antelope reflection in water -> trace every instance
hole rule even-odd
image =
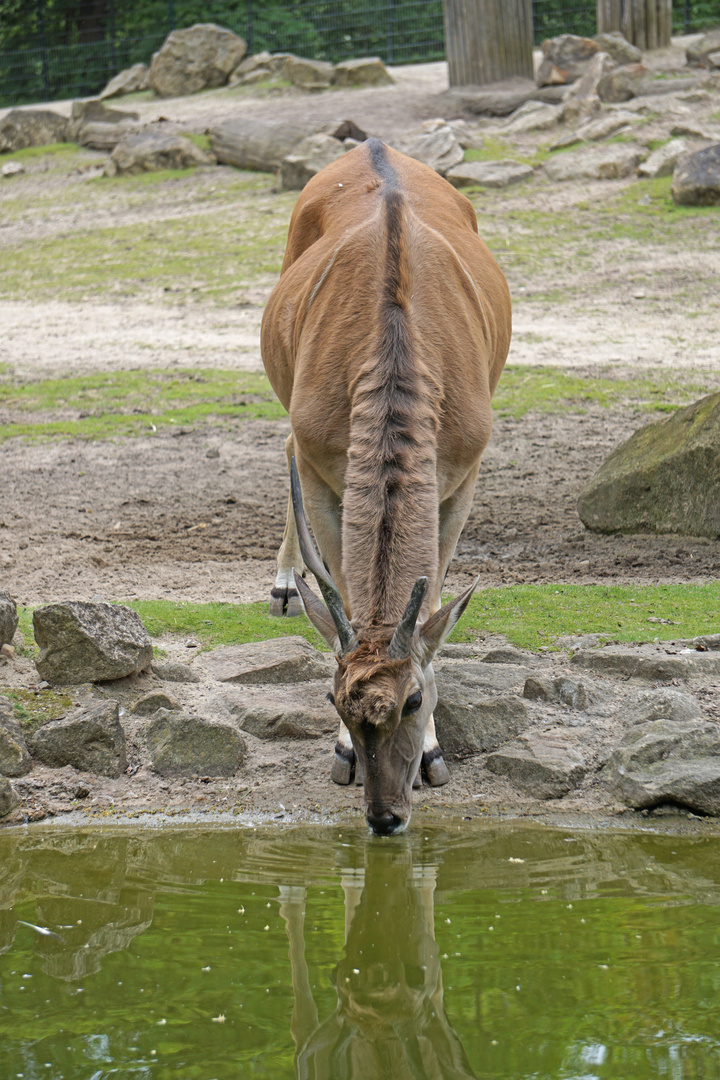
[[[288,933],[294,1003],[291,1030],[295,1046],[296,1080],[475,1080],[463,1048],[445,1013],[440,958],[434,935],[435,866],[413,866],[409,848],[385,852],[370,852],[365,868],[346,871],[341,879],[345,897],[345,954],[332,973],[338,1002],[332,1015],[320,1022],[312,991],[305,955],[304,929],[306,889],[298,886],[280,886],[280,910]]]

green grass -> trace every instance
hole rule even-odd
[[[12,704],[14,713],[26,736],[31,734],[41,726],[51,720],[63,717],[74,707],[75,703],[69,692],[50,688],[40,690],[11,688],[0,685],[0,694],[8,698]]]

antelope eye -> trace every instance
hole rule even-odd
[[[405,703],[404,712],[414,712],[418,710],[422,703],[422,693],[418,690],[408,697]]]

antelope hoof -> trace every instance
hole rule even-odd
[[[271,591],[271,596],[269,608],[269,612],[270,616],[281,617],[296,617],[302,615],[304,610],[299,596],[296,590],[292,587],[284,588],[280,586],[275,586]]]
[[[331,781],[339,785],[345,786],[351,784],[355,770],[355,755],[352,748],[347,748],[338,742],[336,745],[334,759],[331,771]]]
[[[424,752],[422,756],[422,770],[429,785],[433,787],[442,786],[448,783],[450,779],[450,775],[442,755],[441,748],[437,747],[433,750]]]

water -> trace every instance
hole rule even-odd
[[[720,1078],[720,837],[583,832],[518,824],[423,826],[417,815],[408,835],[385,840],[369,837],[363,828],[67,830],[37,827],[0,833],[0,1079],[37,1080],[289,1078],[388,1080],[454,1078],[605,1080]],[[41,935],[18,920],[48,928],[63,939]]]

